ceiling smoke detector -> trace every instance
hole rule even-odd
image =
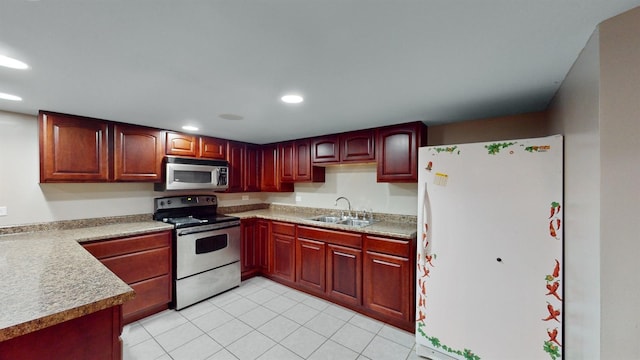
[[[218,114],[219,118],[227,120],[243,120],[244,118],[243,116],[235,114],[225,113],[227,114]]]

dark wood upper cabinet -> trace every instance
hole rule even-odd
[[[418,175],[417,166],[417,158],[418,148],[426,144],[426,128],[424,124],[420,122],[403,124],[379,128],[377,132],[377,182],[417,182]]]
[[[199,143],[198,142],[198,137],[193,135],[179,133],[173,132],[167,132],[166,137],[166,154],[169,155],[184,156],[193,157],[197,156]]]
[[[212,159],[226,160],[227,156],[227,140],[210,137],[173,132],[167,132],[166,139],[166,154],[178,156],[193,157]]]
[[[243,192],[260,192],[260,147],[257,145],[245,144],[244,151],[243,183]]]
[[[341,134],[339,135],[340,145],[340,162],[371,162],[375,160],[375,130],[370,129],[368,130],[357,131]]]
[[[281,167],[281,181],[286,182],[325,182],[325,169],[321,167],[313,166],[311,160],[310,139],[303,139],[279,144]]]
[[[244,144],[242,143],[230,141],[228,144],[227,156],[228,154],[227,160],[229,164],[228,187],[227,192],[243,192],[243,178],[242,180],[244,161]]]
[[[108,182],[110,177],[109,156],[110,127],[109,122],[62,114],[39,112],[40,169],[40,182]]]
[[[162,162],[165,152],[164,132],[161,130],[132,125],[122,124],[114,124],[114,181],[142,181],[157,182],[162,180]]]
[[[260,165],[261,169],[260,186],[261,191],[266,192],[292,192],[294,188],[292,183],[285,183],[281,181],[280,161],[279,156],[279,150],[277,144],[263,145],[260,150]]]
[[[281,174],[280,177],[281,181],[286,182],[294,182],[295,178],[296,159],[295,156],[296,149],[295,148],[295,144],[292,140],[292,142],[286,142],[278,145],[280,156],[280,170]]]
[[[202,158],[214,159],[225,160],[227,157],[226,150],[227,152],[227,140],[216,138],[203,136],[199,138],[199,149],[198,156]]]
[[[311,159],[313,164],[332,164],[339,163],[340,159],[340,143],[338,139],[338,135],[330,135],[328,136],[319,137],[311,139],[310,143],[311,149]]]

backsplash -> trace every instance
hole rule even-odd
[[[123,223],[141,222],[146,221],[153,221],[152,214],[139,214],[133,215],[108,217],[68,220],[30,224],[18,225],[0,226],[0,235],[4,235],[31,232],[42,231],[65,230],[114,224]]]

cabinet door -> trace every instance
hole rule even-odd
[[[161,180],[162,174],[162,160],[165,153],[163,135],[163,131],[156,129],[130,125],[115,124],[114,129],[115,138],[114,141],[114,180],[119,181],[138,181],[157,182]]]
[[[228,178],[229,186],[227,192],[243,192],[243,178],[242,180],[244,161],[244,144],[230,141],[228,144],[228,150],[227,152],[228,156],[227,160],[229,163],[229,173]]]
[[[227,140],[209,137],[200,137],[199,142],[199,149],[198,156],[202,158],[225,160],[227,157],[226,150],[227,152]]]
[[[371,162],[375,160],[375,132],[372,128],[371,130],[367,130],[351,132],[340,135],[340,158],[341,162]]]
[[[241,270],[243,279],[256,269],[257,265],[256,256],[256,219],[243,219],[241,222]]]
[[[270,268],[271,274],[289,282],[295,282],[295,224],[277,222],[271,222],[271,228],[272,232],[271,239],[271,262],[272,266]]]
[[[424,124],[418,122],[387,127],[378,129],[377,136],[377,182],[417,182],[417,155],[418,149],[422,144],[425,139],[426,133]]]
[[[294,179],[301,182],[306,181],[313,181],[313,176],[311,162],[310,144],[308,140],[301,140],[299,141],[295,141],[294,146]]]
[[[327,136],[315,138],[311,139],[310,145],[311,147],[311,162],[314,164],[325,164],[338,163],[340,160],[340,146],[337,135],[330,135],[332,136]]]
[[[285,182],[293,182],[295,179],[295,156],[296,150],[294,142],[287,142],[278,145],[280,155],[279,159],[280,163],[280,181]]]
[[[172,297],[172,258],[171,247],[172,231],[164,231],[156,233],[146,234],[122,238],[104,240],[88,243],[82,245],[86,250],[97,258],[108,268],[136,291],[136,298],[122,305],[124,323],[126,324],[160,311],[167,309]]]
[[[263,273],[268,274],[271,270],[271,265],[269,260],[271,259],[269,249],[269,245],[271,234],[271,228],[270,226],[271,222],[267,220],[257,220],[256,225],[255,250],[255,266]]]
[[[261,191],[269,192],[270,191],[279,191],[278,183],[279,185],[279,173],[277,165],[278,154],[278,150],[276,146],[272,145],[273,146],[264,146],[261,150],[261,162],[262,166],[261,181]]]
[[[299,285],[317,293],[325,293],[325,243],[320,241],[316,241],[308,239],[298,238],[296,242],[296,281]]]
[[[361,305],[362,301],[362,250],[331,244],[327,244],[327,295],[333,299],[345,303],[353,305]]]
[[[408,259],[400,257],[373,252],[366,251],[364,255],[363,286],[364,295],[363,304],[366,308],[386,317],[406,321],[412,321],[411,299],[416,295],[410,291],[409,281],[412,279],[411,272],[414,268],[410,266]]]
[[[260,180],[261,191],[266,192],[278,192],[293,191],[293,183],[282,183],[280,179],[279,155],[278,146],[276,145],[266,145],[268,146],[263,146],[260,152],[261,156],[261,182]]]
[[[132,300],[127,302],[122,305],[123,323],[128,324],[152,314],[167,309],[166,304],[172,301],[172,287],[170,275],[164,275],[130,284],[130,285],[136,293],[136,297]],[[159,308],[159,304],[163,304]]]
[[[40,112],[39,116],[40,148],[40,182],[105,182],[109,180],[109,126],[107,122],[101,121],[92,121],[77,117],[58,114]]]
[[[248,192],[260,192],[260,173],[259,150],[258,146],[248,144],[245,145],[244,160],[243,183],[243,191]]]
[[[169,155],[196,157],[198,148],[198,140],[197,136],[192,135],[173,132],[167,132],[166,137],[166,154]]]

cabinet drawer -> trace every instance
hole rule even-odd
[[[343,232],[302,226],[298,226],[298,238],[304,238],[323,241],[329,243],[353,247],[358,248],[362,248],[362,236],[357,234]]]
[[[102,263],[124,281],[128,284],[131,284],[143,280],[162,275],[169,274],[170,270],[170,248],[166,247],[165,248],[153,249],[131,254],[122,255],[101,260]]]
[[[404,240],[371,236],[366,235],[365,238],[365,249],[368,251],[373,251],[381,253],[399,256],[403,257],[408,258],[410,257],[411,243],[409,240]]]
[[[130,285],[136,293],[136,297],[134,299],[123,304],[123,317],[127,317],[129,315],[145,309],[147,308],[156,306],[160,304],[165,304],[171,302],[171,280],[169,275],[164,275],[135,283]]]
[[[272,232],[281,234],[286,235],[294,236],[295,234],[295,224],[286,223],[278,222],[272,222]]]
[[[118,239],[101,241],[93,243],[83,244],[83,247],[98,259],[119,255],[127,254],[139,251],[162,247],[171,247],[171,232],[169,231],[162,232]]]

